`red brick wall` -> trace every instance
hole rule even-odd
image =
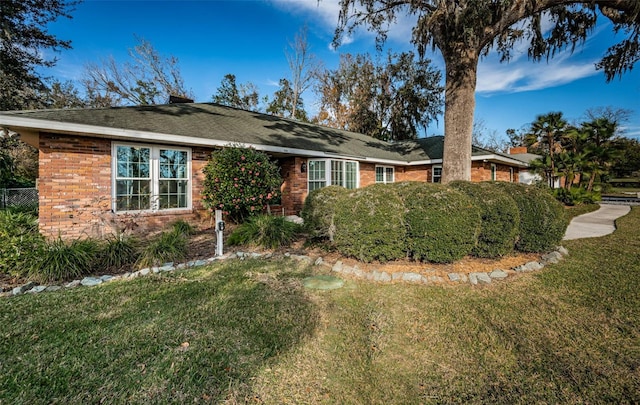
[[[395,182],[408,181],[416,181],[425,182],[430,181],[430,176],[431,170],[429,165],[421,165],[417,166],[395,167]]]
[[[202,170],[210,154],[210,150],[198,148],[192,149],[192,210],[168,213],[112,213],[111,140],[78,136],[41,133],[39,144],[39,224],[41,233],[48,237],[55,237],[59,235],[65,239],[91,237],[103,237],[130,225],[137,232],[150,232],[162,229],[169,223],[179,219],[184,219],[197,226],[209,226],[209,213],[202,207],[201,193],[204,176]]]
[[[491,181],[491,162],[473,161],[471,169],[471,182]],[[510,178],[510,166],[494,163],[496,166],[496,181],[500,181],[509,182],[509,181],[518,182],[518,168],[514,168],[513,179]]]
[[[303,163],[307,165],[307,159],[299,157],[281,158],[279,162],[283,183],[281,187],[282,197],[282,207],[274,207],[275,212],[283,208],[285,215],[299,214],[302,209],[307,193],[307,173],[302,173],[301,167]]]

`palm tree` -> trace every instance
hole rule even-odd
[[[617,153],[614,143],[614,138],[618,131],[618,123],[607,118],[597,118],[589,122],[583,123],[582,126],[587,136],[587,142],[585,149],[591,172],[587,189],[587,191],[592,191],[596,176],[606,174],[611,164]]]
[[[554,155],[562,151],[562,141],[565,135],[568,126],[567,122],[563,117],[561,112],[552,112],[544,115],[539,115],[531,125],[531,128],[525,139],[528,146],[536,149],[540,149],[545,153],[549,155],[549,160],[551,176],[548,178],[550,187],[554,189],[554,177],[556,173],[555,166],[555,159]]]

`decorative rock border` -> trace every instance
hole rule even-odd
[[[565,256],[569,254],[568,250],[562,246],[558,246],[555,251],[542,255],[539,261],[532,261],[508,270],[496,269],[490,272],[473,272],[468,274],[462,273],[447,273],[447,281],[455,283],[469,283],[473,285],[484,284],[490,284],[494,281],[503,280],[513,274],[535,271],[542,269],[545,265],[557,263]],[[401,272],[389,273],[382,271],[374,270],[367,272],[362,270],[356,265],[352,267],[345,265],[342,261],[338,261],[332,266],[322,262],[321,263],[331,268],[331,271],[347,276],[378,282],[396,282],[398,281],[417,284],[441,284],[446,281],[444,278],[434,275],[429,276],[413,272]]]
[[[311,265],[328,267],[334,273],[375,282],[385,283],[402,282],[416,284],[441,284],[447,281],[455,283],[469,283],[473,285],[490,284],[496,280],[503,280],[513,274],[535,271],[542,269],[545,265],[558,263],[565,256],[569,254],[566,248],[559,246],[556,250],[541,256],[539,261],[533,261],[514,267],[511,272],[501,269],[495,269],[491,272],[455,273],[447,273],[447,279],[434,275],[425,275],[413,272],[398,272],[390,273],[378,270],[364,271],[356,265],[352,267],[345,264],[339,260],[332,264],[325,262],[321,256],[314,259],[310,256],[285,253],[283,256]],[[87,277],[69,282],[62,285],[42,285],[32,282],[16,287],[9,291],[0,291],[0,297],[8,297],[26,294],[35,294],[74,288],[82,286],[90,287],[113,281],[131,279],[151,274],[198,267],[218,261],[237,258],[241,260],[250,259],[270,259],[274,255],[270,253],[264,254],[253,252],[239,252],[201,260],[195,260],[179,264],[167,263],[162,266],[141,269],[134,272],[129,272],[119,275],[106,275],[94,277]]]

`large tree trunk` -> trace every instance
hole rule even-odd
[[[475,105],[475,92],[477,75],[478,55],[473,51],[465,50],[463,55],[455,55],[445,56],[446,74],[444,123],[445,127],[442,179],[443,183],[458,180],[471,181],[471,152],[473,125]]]

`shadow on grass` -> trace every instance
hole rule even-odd
[[[251,382],[257,372],[275,358],[293,349],[317,328],[315,310],[296,278],[305,276],[305,270],[292,269],[288,274],[282,271],[283,266],[296,266],[288,262],[249,262],[230,262],[219,267],[144,279],[97,288],[37,296],[26,296],[0,303],[3,324],[9,325],[0,342],[0,374],[11,377],[0,382],[0,397],[11,403],[65,403],[184,402],[236,400],[242,402],[251,399]]]

